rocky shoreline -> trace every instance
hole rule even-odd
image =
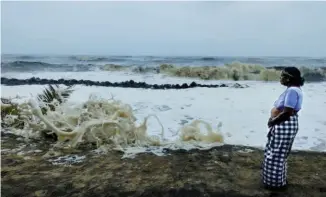
[[[97,86],[110,87],[134,88],[153,89],[186,89],[200,87],[213,88],[228,87],[239,88],[243,88],[250,87],[247,85],[242,85],[238,83],[235,83],[231,85],[225,84],[199,84],[193,81],[192,83],[188,84],[189,83],[177,84],[148,84],[144,82],[136,82],[132,80],[122,82],[118,82],[102,81],[103,82],[87,80],[65,79],[61,79],[57,80],[51,79],[42,79],[33,77],[28,79],[21,79],[1,77],[1,84],[10,86],[27,85],[40,85],[57,84],[55,85],[63,84],[68,86],[75,85]]]
[[[49,149],[48,143],[42,143],[32,140],[27,143],[17,136],[2,133],[1,170],[1,189],[2,196],[10,197],[27,196],[61,197],[112,196],[162,197],[183,196],[192,196],[196,197],[207,196],[250,197],[284,196],[301,197],[319,197],[326,196],[326,153],[301,151],[292,152],[289,159],[289,176],[290,188],[284,193],[272,193],[263,189],[260,184],[260,178],[262,155],[262,150],[250,147],[230,145],[226,145],[203,151],[196,150],[188,151],[181,150],[175,151],[166,150],[167,156],[157,156],[145,153],[137,156],[133,159],[121,159],[122,154],[115,151],[110,152],[104,155],[98,155],[91,152],[89,145],[84,145],[68,154],[84,155],[86,159],[81,162],[68,165],[55,165],[41,156]]]

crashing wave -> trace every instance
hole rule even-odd
[[[170,64],[162,64],[158,67],[154,66],[149,67],[143,66],[132,66],[111,64],[107,64],[99,68],[104,71],[130,71],[136,73],[158,73],[165,74],[171,76],[189,78],[196,78],[204,80],[232,80],[236,81],[241,80],[266,81],[278,81],[281,73],[281,70],[285,68],[285,66],[279,66],[267,67],[257,64],[247,64],[239,62],[234,62],[219,66],[178,66]],[[302,66],[298,68],[301,70],[303,76],[307,82],[320,82],[326,80],[326,69],[323,67],[306,67]]]
[[[197,78],[205,80],[232,80],[236,81],[241,80],[267,81],[278,81],[282,70],[284,66],[265,67],[258,64],[246,64],[238,62],[233,62],[233,63],[222,65],[224,66],[184,66],[182,67],[169,64],[162,64],[160,67],[160,72],[169,75],[179,77],[193,78]],[[318,82],[326,80],[326,69],[323,67],[318,68],[316,67],[303,67],[299,67],[302,74],[306,81],[311,82]]]

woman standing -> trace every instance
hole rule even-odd
[[[281,74],[280,83],[287,87],[287,88],[274,103],[274,107],[271,111],[271,117],[268,122],[268,126],[270,130],[268,134],[268,141],[266,145],[264,153],[263,170],[262,177],[263,175],[263,183],[266,189],[286,189],[287,185],[287,159],[292,147],[293,142],[299,128],[297,112],[301,110],[303,98],[302,92],[300,87],[304,85],[304,80],[301,76],[300,71],[295,67],[286,67]]]

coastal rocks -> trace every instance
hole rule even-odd
[[[181,84],[148,84],[144,82],[136,82],[132,80],[121,82],[117,82],[101,81],[103,82],[87,80],[65,79],[60,79],[56,80],[52,79],[42,79],[33,77],[28,79],[20,79],[1,77],[1,84],[4,85],[14,86],[23,85],[33,85],[37,84],[38,85],[59,84],[63,84],[68,86],[75,85],[98,86],[113,87],[132,88],[155,89],[185,89],[198,87],[213,88],[223,87],[242,88],[246,88],[250,86],[246,85],[242,85],[237,83],[231,85],[223,84],[217,85],[219,84],[197,84],[195,81],[189,84],[185,83]]]
[[[249,87],[249,86],[245,84],[244,85],[238,84],[240,83],[236,83],[232,85],[229,87],[236,88],[245,88]]]

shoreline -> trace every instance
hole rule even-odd
[[[263,197],[272,196],[269,191],[262,189],[260,182],[260,170],[263,153],[261,149],[247,146],[225,145],[212,148],[208,150],[186,150],[168,151],[166,156],[157,156],[147,153],[141,153],[133,159],[121,159],[121,153],[113,151],[103,155],[92,154],[86,145],[72,151],[71,153],[86,155],[86,159],[80,163],[72,164],[71,166],[55,165],[41,157],[50,146],[44,142],[40,143],[33,140],[27,143],[20,141],[18,137],[10,134],[2,133],[1,169],[2,181],[2,195],[7,196],[65,196],[69,197],[78,196],[158,196],[197,196],[217,196],[240,197],[259,196]],[[288,191],[278,195],[282,196],[305,197],[321,197],[326,195],[326,153],[310,151],[292,151],[288,161],[289,168],[288,173],[290,185]],[[18,144],[26,144],[23,154],[9,153],[2,150],[6,149],[13,150]],[[42,150],[42,152],[31,151],[37,149]]]

